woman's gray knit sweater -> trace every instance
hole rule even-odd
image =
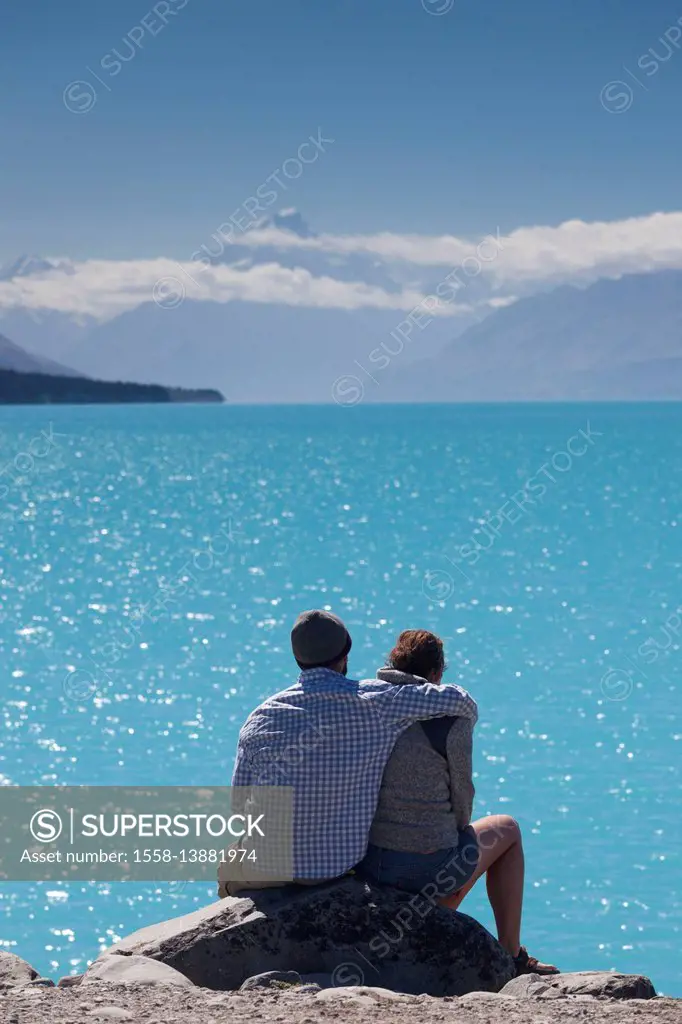
[[[370,834],[370,843],[384,848],[407,852],[426,853],[458,846],[459,840],[458,832],[470,823],[473,803],[472,758],[473,725],[470,720],[454,717],[446,738],[447,760],[433,747],[420,723],[412,724],[398,739],[384,772],[379,799]],[[392,669],[382,669],[377,672],[377,678],[396,684],[423,684],[427,680]]]

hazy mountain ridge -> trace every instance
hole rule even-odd
[[[117,380],[93,379],[48,360],[34,357],[0,334],[0,404],[70,403],[187,402],[223,402],[223,396],[218,390],[207,388],[164,387],[156,382],[142,383]]]
[[[367,354],[383,341],[393,344],[390,334],[403,317],[394,311],[363,309],[353,311],[234,302],[226,304],[184,301],[176,310],[164,310],[150,303],[93,329],[72,354],[72,360],[87,372],[107,379],[123,375],[128,379],[194,386],[213,380],[230,402],[323,402],[332,401],[332,384],[340,375],[359,373],[355,360],[366,362]],[[450,324],[442,320],[431,339],[445,345],[453,331]]]
[[[363,308],[351,310],[247,302],[183,301],[174,309],[163,309],[151,301],[103,322],[56,313],[13,309],[1,314],[0,326],[34,353],[44,372],[65,372],[54,360],[64,359],[79,371],[96,378],[199,387],[214,381],[231,402],[327,402],[334,399],[333,384],[339,377],[354,376],[363,383],[368,401],[458,401],[682,398],[682,270],[660,270],[543,291],[487,313],[483,306],[463,318],[435,318],[422,330],[415,328],[405,343],[392,334],[408,312]],[[392,267],[357,252],[346,259],[319,252],[242,245],[238,243],[221,249],[209,239],[215,262],[264,262],[275,259],[283,265],[306,267],[316,274],[327,273],[397,287]],[[316,237],[298,212],[290,209],[255,225],[255,229],[274,227],[305,237]],[[10,266],[23,275],[70,271],[70,261],[23,257]],[[483,282],[475,280],[456,296],[459,303],[483,297]],[[380,366],[370,354],[387,352]]]
[[[383,340],[390,344],[390,334],[408,313],[395,309],[360,308],[353,311],[337,308],[271,304],[234,300],[229,303],[186,299],[173,309],[158,308],[150,290],[149,302],[104,321],[47,310],[13,308],[0,311],[0,329],[37,356],[66,362],[93,377],[198,386],[216,378],[223,393],[242,401],[329,401],[333,381],[342,374],[354,372],[354,359],[361,360]],[[347,282],[359,281],[392,293],[413,284],[414,267],[386,262],[366,253],[339,254],[269,245],[248,246],[243,239],[250,232],[236,233],[228,246],[215,228],[215,233],[199,240],[192,254],[197,269],[188,271],[200,283],[206,262],[243,267],[273,264]],[[0,271],[0,280],[48,273],[71,274],[74,264],[66,258],[21,257]],[[317,237],[298,210],[289,207],[253,223],[248,231],[275,230],[303,238]],[[440,319],[422,340],[426,356],[435,352],[477,317]],[[406,358],[418,358],[419,352],[414,350]]]
[[[407,401],[420,394],[420,400],[467,401],[682,398],[682,271],[662,271],[655,273],[624,276],[617,280],[602,280],[586,288],[566,286],[544,294],[525,299],[490,314],[482,322],[467,329],[436,356],[405,369],[396,357],[386,373],[382,388],[369,396],[379,401]]]
[[[40,373],[50,375],[62,375],[79,378],[82,374],[50,359],[33,355],[0,333],[0,369],[29,373]]]

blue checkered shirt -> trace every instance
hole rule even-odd
[[[294,787],[293,869],[295,879],[326,879],[344,874],[364,857],[383,773],[397,738],[415,721],[444,716],[461,716],[477,721],[477,703],[463,688],[454,685],[416,684],[395,685],[375,679],[358,682],[325,668],[302,671],[296,684],[270,698],[252,712],[241,730],[232,785],[249,787],[261,785]]]

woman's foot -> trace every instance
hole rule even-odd
[[[544,963],[534,957],[529,955],[525,947],[521,946],[518,954],[514,959],[514,963],[516,971],[516,976],[528,974],[549,975],[560,974],[559,969],[553,965]]]

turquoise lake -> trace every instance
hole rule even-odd
[[[527,859],[524,939],[531,951],[567,970],[612,968],[649,974],[660,992],[682,997],[682,651],[682,405],[643,405],[260,407],[163,406],[1,408],[0,469],[2,709],[0,783],[7,785],[228,785],[240,722],[261,699],[295,679],[288,632],[300,609],[326,606],[344,618],[354,637],[350,674],[370,677],[404,627],[428,627],[445,638],[449,679],[471,689],[481,708],[475,743],[476,816],[497,811],[513,814],[523,827]],[[207,883],[0,883],[0,947],[17,953],[50,977],[80,971],[103,947],[141,926],[189,911],[216,898]],[[191,580],[154,620],[139,613],[190,564]],[[461,908],[493,927],[483,888],[480,884]]]

